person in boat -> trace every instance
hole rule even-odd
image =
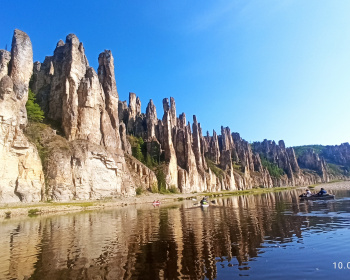
[[[308,189],[307,188],[305,195],[307,197],[311,197],[312,195],[311,191]]]
[[[200,201],[201,205],[206,204],[208,203],[206,197],[202,197],[204,198]]]
[[[325,188],[321,188],[321,189],[318,193],[317,195],[319,196],[323,196],[323,195],[327,194],[327,191],[323,189]]]
[[[306,189],[306,192],[301,194],[301,195],[298,196],[300,197],[308,197],[312,196],[312,194],[310,190],[308,189]]]

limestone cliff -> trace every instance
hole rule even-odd
[[[326,164],[324,160],[315,154],[308,154],[301,158],[297,158],[293,148],[286,148],[283,140],[280,140],[278,144],[273,141],[269,141],[265,139],[263,142],[255,142],[252,144],[254,151],[265,157],[270,162],[282,170],[285,174],[273,179],[275,186],[305,185],[329,181],[329,176],[327,172]],[[301,170],[302,167],[306,170]]]
[[[63,131],[63,135],[67,142],[66,149],[52,149],[47,164],[48,196],[56,200],[87,199],[96,199],[104,197],[109,197],[121,194],[126,195],[134,195],[137,187],[149,188],[153,182],[155,176],[152,171],[144,171],[145,167],[129,171],[134,166],[132,162],[126,163],[123,150],[130,154],[130,148],[126,140],[125,127],[119,124],[118,95],[114,73],[113,57],[111,51],[105,51],[99,55],[98,75],[89,65],[82,44],[75,35],[71,34],[66,37],[65,44],[62,40],[58,43],[53,56],[45,58],[44,63],[35,63],[32,87],[36,94],[37,98],[49,119],[59,123]],[[140,110],[137,100],[132,100],[134,110],[129,112],[131,116],[128,129],[134,124],[134,120]],[[152,174],[145,177],[143,173]]]
[[[171,97],[163,99],[163,116],[158,119],[156,107],[150,99],[145,113],[141,113],[141,99],[134,93],[130,93],[128,102],[119,100],[114,70],[114,59],[111,51],[106,50],[99,55],[97,73],[89,64],[82,44],[74,34],[67,35],[65,42],[59,40],[52,56],[47,56],[43,62],[33,62],[33,53],[29,37],[22,31],[16,30],[13,39],[11,53],[0,49],[0,202],[28,202],[51,199],[60,201],[78,199],[95,199],[125,195],[135,195],[137,188],[150,189],[157,187],[174,188],[183,193],[243,189],[263,187],[306,185],[338,178],[345,179],[349,177],[350,149],[348,143],[337,146],[327,146],[319,154],[311,150],[297,156],[293,148],[287,148],[282,140],[277,144],[273,141],[249,143],[228,127],[221,127],[220,135],[214,131],[211,136],[208,131],[204,136],[200,123],[194,115],[191,123],[187,122],[185,112],[177,115],[175,99]],[[45,114],[48,125],[40,125],[36,137],[41,150],[41,160],[35,146],[31,144],[23,133],[23,129],[29,130],[25,105],[27,101],[29,81],[39,103]],[[343,166],[342,178],[330,170],[331,164]],[[134,144],[130,139],[138,139]],[[140,157],[136,159],[135,151]]]
[[[286,148],[284,141],[275,142],[266,140],[250,144],[240,137],[239,133],[231,133],[230,127],[221,127],[221,136],[214,131],[211,137],[208,132],[203,136],[200,124],[193,115],[193,124],[186,123],[186,117],[184,113],[176,117],[176,107],[174,98],[170,98],[170,102],[166,97],[163,101],[164,116],[161,120],[157,119],[156,109],[151,99],[148,105],[146,114],[142,114],[136,105],[141,102],[134,93],[130,93],[128,106],[126,101],[119,103],[119,118],[128,128],[127,133],[138,137],[142,137],[147,144],[147,153],[151,154],[153,145],[158,144],[160,152],[164,157],[163,170],[166,176],[167,187],[175,186],[182,192],[188,192],[208,190],[213,191],[223,190],[246,189],[257,187],[291,186],[312,184],[320,182],[328,182],[330,179],[325,162],[319,158],[314,158],[313,162],[318,166],[310,168],[303,166],[303,170],[299,167],[299,163],[303,158],[297,159],[293,148]]]
[[[0,202],[34,202],[40,200],[44,189],[44,176],[40,159],[38,152],[35,146],[31,144],[23,133],[22,128],[27,124],[27,116],[25,107],[28,97],[28,84],[33,70],[33,54],[31,42],[27,34],[16,29],[13,36],[11,53],[3,50],[0,51]]]
[[[317,173],[325,179],[332,180],[345,180],[349,178],[350,174],[350,147],[349,143],[342,143],[344,144],[331,146],[313,145],[300,146],[294,147],[298,156],[297,160],[300,167],[304,169],[311,170]]]

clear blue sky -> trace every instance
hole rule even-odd
[[[157,106],[158,119],[162,117],[162,98],[174,96],[177,106],[177,113],[185,112],[190,122],[195,113],[204,131],[214,129],[219,133],[221,125],[230,127],[232,132],[239,132],[243,138],[249,141],[260,141],[266,138],[274,140],[284,139],[287,146],[310,144],[332,145],[350,141],[350,0],[332,0],[254,0],[227,1],[219,0],[162,0],[54,1],[2,1],[0,23],[0,48],[10,47],[13,31],[16,27],[26,32],[32,40],[35,60],[43,61],[46,55],[52,55],[57,42],[74,32],[83,43],[90,64],[96,69],[98,55],[105,49],[111,49],[115,59],[117,86],[121,101],[128,99],[128,91],[135,92],[141,99],[143,113],[151,97]]]

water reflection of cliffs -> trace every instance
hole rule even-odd
[[[244,265],[252,258],[258,256],[262,243],[267,240],[287,242],[294,236],[301,237],[301,229],[308,217],[285,215],[285,211],[299,212],[305,210],[298,207],[308,207],[298,203],[296,190],[291,192],[272,193],[256,196],[241,196],[218,200],[216,205],[203,210],[198,207],[193,208],[193,202],[188,202],[179,207],[144,210],[138,210],[130,208],[107,212],[96,212],[73,215],[57,216],[46,218],[35,218],[20,222],[11,222],[3,223],[0,228],[0,239],[2,254],[0,261],[0,274],[9,270],[11,274],[4,276],[8,279],[169,279],[198,279],[204,277],[211,279],[217,277],[217,263],[225,261],[231,265]],[[292,208],[286,209],[286,202],[294,202]]]

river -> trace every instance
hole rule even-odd
[[[8,219],[0,222],[0,279],[171,279],[235,279],[239,278],[258,279],[329,279],[350,279],[350,190],[335,190],[336,199],[331,201],[299,201],[300,189],[281,192],[220,198],[215,199],[216,203],[204,209],[195,205],[195,201],[189,200],[159,207],[148,205],[129,206],[118,209],[12,219]]]

